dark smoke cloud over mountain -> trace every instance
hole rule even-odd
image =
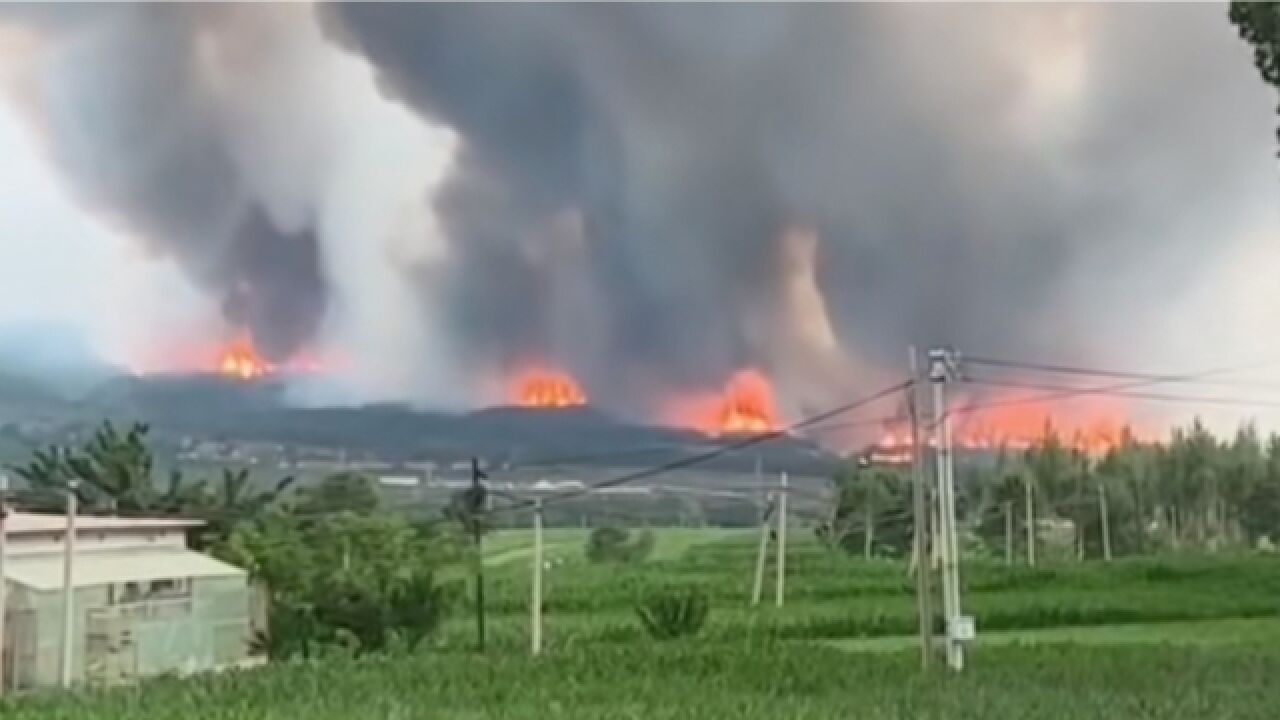
[[[460,328],[473,347],[517,354],[545,341],[545,270],[529,247],[551,216],[581,212],[581,250],[606,319],[609,368],[659,368],[669,382],[714,382],[742,363],[778,363],[780,326],[803,319],[767,312],[779,300],[783,231],[796,224],[817,230],[817,282],[841,345],[873,366],[898,366],[908,341],[948,341],[1021,356],[1062,349],[1059,318],[1104,309],[1140,323],[1147,305],[1118,276],[1179,277],[1223,249],[1188,228],[1216,211],[1199,199],[1207,186],[1244,194],[1251,170],[1265,166],[1268,105],[1218,7],[988,7],[712,5],[386,5],[357,3],[329,9],[334,35],[380,67],[388,92],[459,131],[464,143],[456,175],[436,204],[458,259],[455,293]],[[1092,274],[1093,297],[1067,297],[1075,273]],[[1083,340],[1072,350],[1078,358],[1098,353]],[[753,332],[762,315],[773,320],[772,332]]]
[[[373,240],[383,183],[358,181],[314,187],[313,178],[345,175],[310,159],[331,140],[280,155],[264,152],[316,134],[326,112],[302,87],[327,83],[314,46],[280,59],[265,51],[291,35],[261,31],[298,18],[273,6],[119,6],[40,9],[8,16],[61,46],[28,99],[53,159],[84,204],[113,217],[215,294],[231,324],[247,323],[265,349],[280,357],[314,340],[334,313],[379,330],[354,351],[405,358],[409,371],[445,353],[463,359],[463,378],[403,389],[410,399],[429,398],[444,385],[475,387],[521,363],[546,361],[574,370],[597,402],[651,412],[659,390],[718,386],[737,368],[758,364],[775,377],[790,407],[813,406],[901,367],[906,344],[948,342],[986,353],[1102,362],[1139,342],[1167,294],[1231,251],[1248,229],[1276,219],[1270,100],[1219,6],[1029,6],[354,4],[317,6],[325,50],[370,62],[384,96],[457,135],[444,184],[406,195],[433,213],[444,247],[428,261],[404,262]],[[420,341],[392,342],[429,316],[444,319]],[[345,119],[335,124],[344,139],[378,135],[367,123]],[[417,162],[380,149],[368,167]],[[412,291],[392,293],[385,263]]]
[[[250,329],[264,352],[277,359],[288,355],[314,334],[325,310],[326,291],[314,232],[305,221],[293,227],[271,217],[236,162],[223,108],[200,51],[201,33],[235,32],[234,14],[207,7],[167,5],[53,5],[0,9],[0,19],[15,19],[35,27],[47,43],[59,47],[40,73],[28,110],[41,120],[41,129],[54,163],[65,173],[71,190],[83,203],[141,239],[155,252],[178,259],[197,283],[220,297],[229,323]]]

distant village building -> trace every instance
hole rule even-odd
[[[203,671],[247,664],[250,659],[250,589],[245,571],[186,548],[186,532],[201,523],[186,520],[101,517],[78,517],[73,564],[72,683],[102,686],[117,685],[152,675]],[[23,690],[57,686],[60,680],[63,614],[64,516],[12,513],[7,522],[8,549],[3,568],[8,591],[1,682],[5,689]]]

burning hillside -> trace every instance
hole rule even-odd
[[[218,373],[227,378],[246,381],[258,379],[273,373],[276,369],[259,354],[251,339],[246,334],[234,339],[220,350],[216,363],[216,369]]]
[[[582,406],[586,404],[587,398],[581,387],[573,377],[562,371],[543,368],[530,368],[519,373],[512,383],[510,394],[511,404],[532,408],[562,408]]]
[[[680,397],[669,402],[667,408],[662,414],[665,421],[673,426],[693,428],[711,436],[757,434],[778,430],[781,425],[772,384],[762,372],[752,367],[736,372],[719,393],[701,393]]]
[[[1129,439],[1142,440],[1151,437],[1124,402],[1114,397],[1075,397],[1054,402],[1023,393],[999,393],[954,401],[952,407],[952,438],[954,448],[970,451],[1023,451],[1042,444],[1051,436],[1064,447],[1097,458]],[[912,442],[909,424],[904,420],[886,421],[883,431],[872,447],[871,454],[873,461],[889,464],[910,463]],[[930,447],[936,446],[936,438],[926,436],[923,441]],[[930,419],[922,417],[922,434],[930,425]]]

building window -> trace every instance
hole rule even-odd
[[[150,584],[147,599],[177,599],[191,597],[191,580],[187,578],[154,579]]]
[[[108,603],[114,605],[129,605],[156,600],[172,600],[187,599],[191,597],[193,584],[191,578],[165,578],[148,581],[132,581],[108,586]]]

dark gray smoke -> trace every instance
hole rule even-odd
[[[323,5],[317,10],[333,43],[370,60],[387,95],[458,134],[460,144],[446,185],[430,199],[446,239],[442,259],[396,269],[422,289],[422,320],[442,305],[448,332],[396,350],[420,365],[448,350],[475,374],[542,360],[571,368],[604,405],[625,406],[657,397],[656,389],[717,386],[739,367],[757,364],[774,375],[791,402],[830,402],[821,390],[797,392],[801,379],[863,383],[878,370],[901,368],[908,343],[948,342],[981,354],[1132,364],[1170,293],[1189,283],[1275,210],[1269,98],[1219,6],[656,5],[386,4]],[[204,41],[248,36],[269,12],[209,6],[75,6],[16,16],[69,46],[43,76],[37,106],[55,158],[87,205],[112,214],[218,294],[230,322],[248,324],[268,351],[280,356],[310,340],[321,326],[332,291],[355,275],[353,258],[382,258],[365,227],[375,212],[349,213],[344,235],[324,232],[313,202],[275,202],[262,186],[297,181],[313,168],[258,159],[227,128],[227,103],[285,104],[286,80],[325,82],[305,59],[277,67],[279,86],[229,101],[210,78]],[[363,309],[355,324],[375,326],[400,309]],[[376,182],[343,187],[347,199],[385,192]],[[817,234],[813,258],[798,250],[797,228]],[[339,124],[347,134],[377,132],[359,123]]]
[[[713,383],[744,363],[768,364],[779,350],[749,331],[753,315],[778,292],[779,235],[792,222],[818,229],[818,281],[842,345],[876,366],[900,366],[907,343],[948,341],[989,353],[1098,355],[1097,339],[1063,341],[1072,317],[1116,317],[1141,323],[1160,283],[1179,280],[1221,251],[1222,231],[1211,241],[1190,227],[1212,228],[1218,208],[1202,199],[1206,189],[1249,194],[1242,177],[1265,162],[1269,107],[1219,8],[1162,6],[1013,8],[814,5],[391,5],[356,3],[331,8],[333,34],[377,64],[391,93],[459,131],[465,144],[456,175],[436,204],[458,258],[453,288],[458,329],[481,355],[558,352],[547,332],[548,275],[529,248],[550,216],[581,211],[586,259],[608,327],[607,367],[567,358],[595,378],[657,367],[667,382]]]
[[[316,332],[325,308],[326,284],[321,274],[317,241],[308,222],[292,228],[273,220],[249,188],[242,168],[236,165],[222,112],[199,55],[200,34],[217,28],[218,11],[207,7],[166,5],[91,6],[65,5],[16,8],[4,17],[33,25],[58,50],[40,76],[31,111],[38,117],[55,164],[64,171],[73,193],[90,208],[111,218],[160,253],[177,259],[199,284],[221,297],[229,324],[250,329],[265,355],[283,359]]]

